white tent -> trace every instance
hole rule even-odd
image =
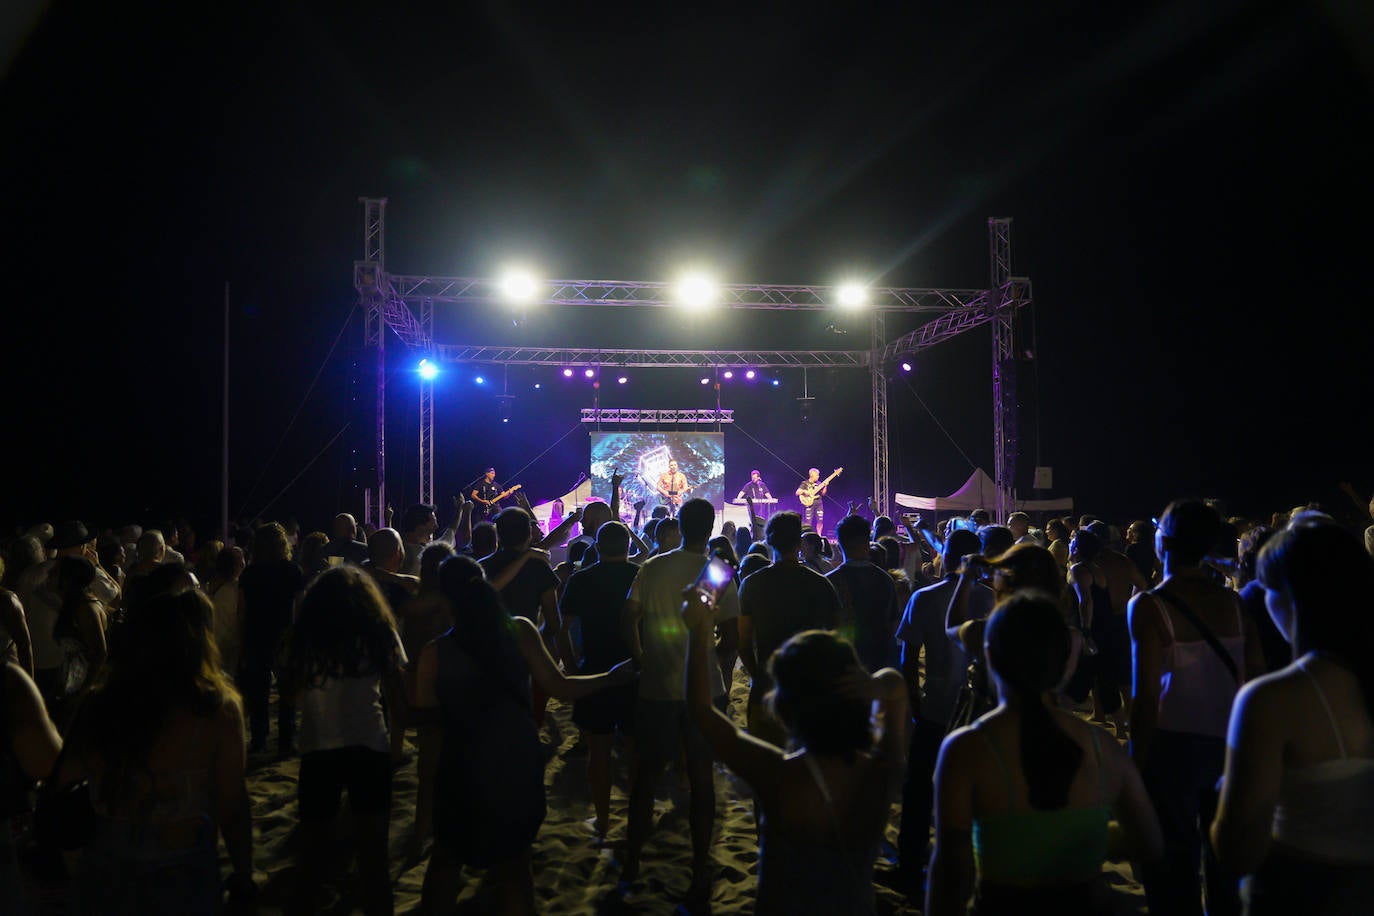
[[[923,497],[897,493],[894,498],[897,505],[904,508],[953,513],[967,512],[980,508],[994,510],[997,500],[995,483],[981,468],[977,468],[960,488],[947,497]],[[1073,508],[1073,498],[1030,500],[1017,499],[1014,493],[1009,505],[1013,511],[1020,510],[1030,512],[1070,512]]]

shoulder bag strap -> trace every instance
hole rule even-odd
[[[1197,629],[1207,643],[1222,661],[1235,682],[1239,686],[1242,682],[1239,670],[1234,660],[1215,634],[1189,606],[1179,598],[1161,589],[1151,590],[1152,595],[1167,602]]]

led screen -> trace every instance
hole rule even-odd
[[[626,509],[642,498],[646,503],[646,512],[663,502],[657,491],[658,478],[666,471],[670,460],[676,460],[679,472],[685,476],[688,488],[686,498],[703,497],[720,511],[724,497],[724,433],[678,432],[591,432],[590,473],[595,494],[610,494],[610,477],[617,468],[624,477],[622,505]]]

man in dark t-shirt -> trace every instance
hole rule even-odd
[[[844,562],[827,574],[827,578],[835,588],[841,600],[842,609],[839,633],[854,645],[864,665],[872,673],[885,667],[901,665],[895,633],[900,617],[896,590],[891,574],[870,561],[869,527],[865,518],[851,514],[840,522],[836,530]]]
[[[767,663],[772,653],[796,633],[811,629],[835,629],[840,619],[840,601],[834,588],[825,577],[801,564],[799,554],[802,532],[801,516],[792,510],[772,515],[765,530],[765,539],[773,553],[773,563],[754,572],[740,585],[740,658],[752,680],[747,717],[749,732],[780,747],[787,738],[781,726],[764,708],[763,699],[772,686],[767,673]]]
[[[614,520],[603,523],[596,533],[597,563],[570,576],[559,607],[565,628],[573,617],[581,621],[581,661],[576,674],[597,674],[632,656],[621,622],[621,610],[640,567],[628,561],[629,531],[623,523]],[[608,826],[610,791],[610,760],[614,733],[618,730],[629,744],[632,735],[638,684],[632,683],[623,686],[608,688],[575,701],[572,720],[588,734],[588,778],[596,814],[595,829],[598,840],[604,842]]]
[[[557,603],[559,581],[543,552],[531,550],[532,529],[530,524],[531,516],[522,507],[510,507],[501,511],[495,518],[497,551],[479,560],[488,580],[494,581],[514,563],[522,564],[514,576],[499,590],[503,603],[510,615],[524,617],[540,627],[544,640],[555,660],[570,668],[575,664],[569,635],[563,626]],[[533,687],[532,702],[535,722],[544,725],[547,698],[537,686]]]

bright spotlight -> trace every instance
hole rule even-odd
[[[913,367],[909,362],[902,362],[901,365],[901,370],[904,372],[911,372]]]
[[[729,370],[723,371],[723,377],[728,380],[733,378],[733,372]]]
[[[746,379],[750,380],[754,379],[756,374],[754,370],[751,369],[746,371],[745,375]]]
[[[624,376],[620,376],[617,380],[618,384],[622,385],[627,383],[628,379]]]
[[[426,358],[421,360],[418,366],[418,372],[421,378],[426,381],[431,381],[435,379],[439,372],[439,366]]]
[[[589,379],[595,377],[595,370],[591,368],[584,369],[584,376]]]
[[[563,368],[563,376],[566,378],[571,378],[574,374],[572,368]]]
[[[848,282],[839,286],[837,293],[838,304],[847,308],[856,308],[868,303],[868,291],[864,285],[853,282]]]
[[[516,303],[526,303],[534,299],[538,291],[538,283],[535,277],[527,271],[521,270],[512,270],[503,276],[499,284],[500,291],[507,300]]]
[[[542,388],[542,384],[537,382],[533,385],[534,389],[538,390]]]
[[[482,385],[486,382],[483,376],[480,375],[475,377],[475,384]]]
[[[679,281],[677,288],[677,297],[682,304],[690,308],[704,308],[714,304],[718,296],[718,288],[714,280],[703,274],[691,274]]]
[[[776,387],[780,385],[780,379],[774,378],[771,382],[772,386]]]

